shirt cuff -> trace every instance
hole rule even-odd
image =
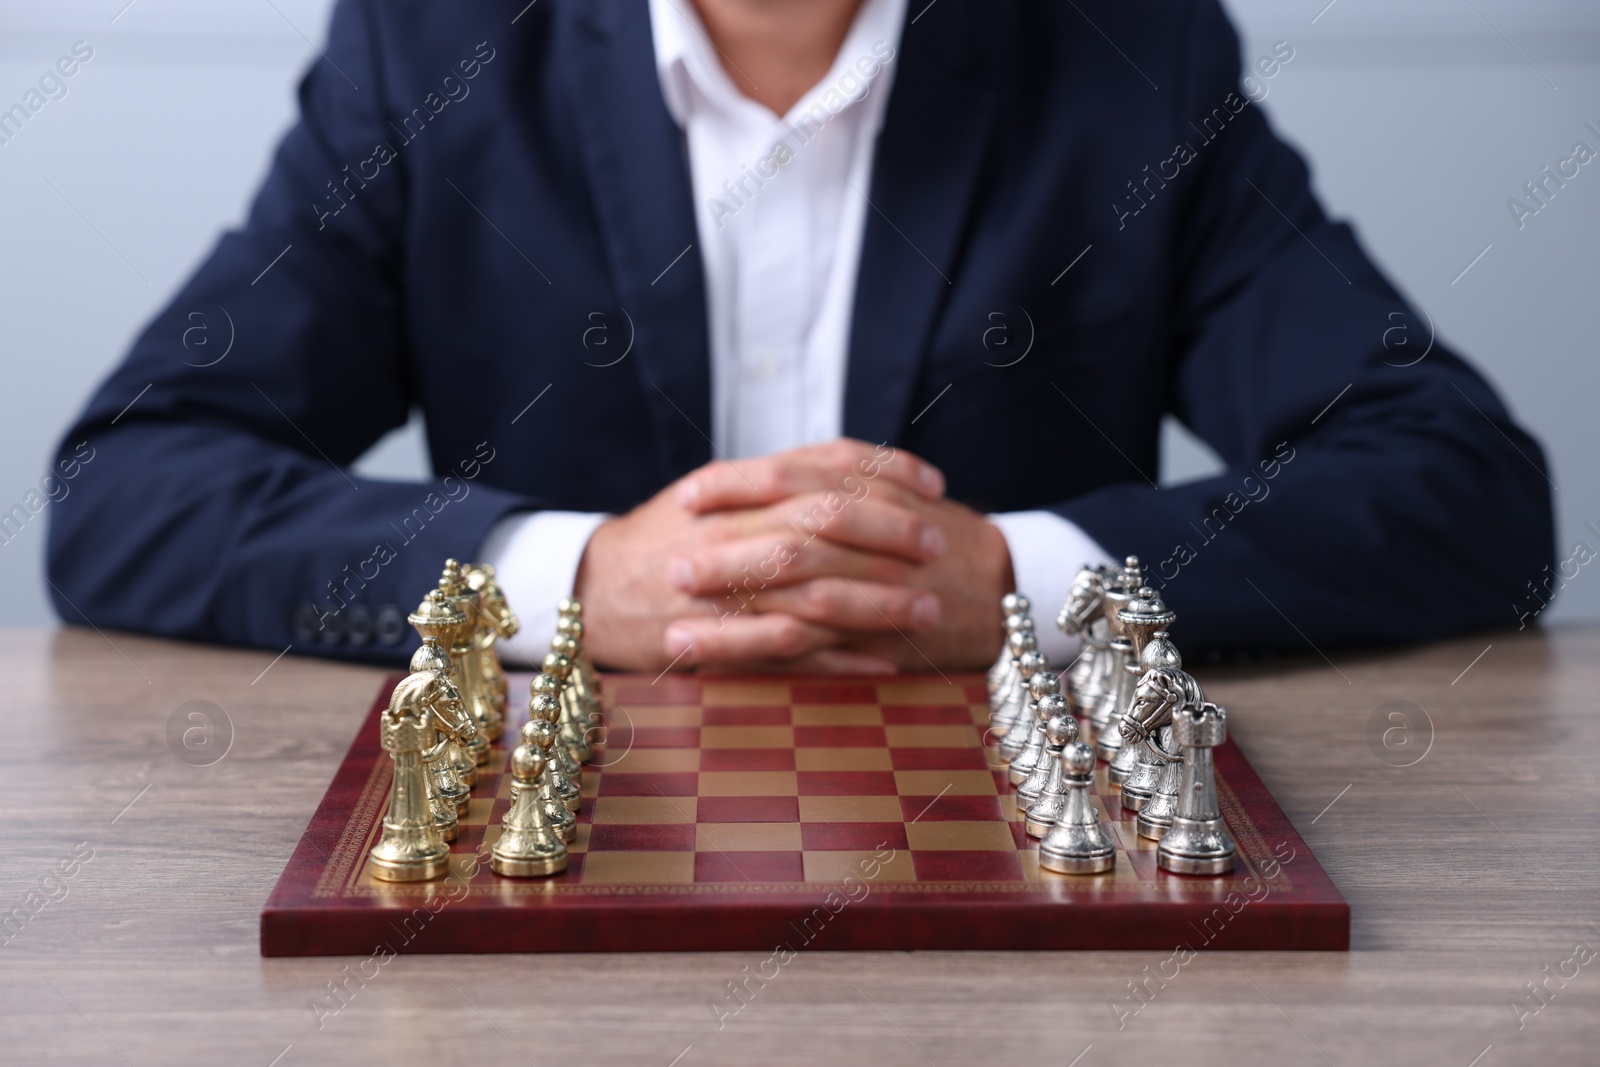
[[[502,640],[497,644],[504,660],[514,666],[538,666],[549,651],[558,620],[557,601],[572,594],[577,570],[587,543],[597,526],[608,518],[607,514],[557,511],[512,514],[494,524],[480,549],[480,561],[494,566],[497,581],[521,624],[519,635],[509,641]]]
[[[988,515],[1005,537],[1011,557],[1017,590],[1030,597],[1039,650],[1045,653],[1054,669],[1062,670],[1079,654],[1080,640],[1062,633],[1055,625],[1056,614],[1067,599],[1073,582],[1082,566],[1113,563],[1112,557],[1076,524],[1052,512],[1039,510]]]

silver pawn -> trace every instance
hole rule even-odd
[[[1226,709],[1207,702],[1194,709],[1181,712],[1175,717],[1174,728],[1176,741],[1184,751],[1182,779],[1177,808],[1170,827],[1158,846],[1156,860],[1159,868],[1178,874],[1217,875],[1233,870],[1236,860],[1236,845],[1221,816],[1216,797],[1213,749],[1226,739]]]
[[[1065,800],[1061,816],[1042,838],[1039,848],[1039,862],[1042,869],[1063,874],[1085,874],[1109,871],[1115,866],[1115,850],[1101,823],[1098,809],[1092,803],[1090,795],[1095,758],[1094,749],[1082,742],[1072,742],[1065,747],[1061,755],[1062,777]]]
[[[1034,734],[1034,739],[1019,757],[1027,756],[1037,748],[1032,765],[1018,786],[1016,803],[1019,810],[1032,810],[1032,806],[1041,794],[1055,761],[1050,756],[1048,733],[1048,722],[1059,714],[1070,719],[1069,706],[1064,695],[1056,692],[1046,694],[1037,701],[1037,724]],[[1077,740],[1076,720],[1073,720],[1073,736],[1067,740]]]
[[[1010,757],[1009,777],[1012,784],[1020,785],[1034,769],[1045,746],[1044,728],[1048,713],[1040,711],[1040,702],[1049,696],[1060,694],[1060,678],[1046,665],[1042,665],[1029,680],[1030,701],[1028,721],[1031,725],[1027,726],[1020,720],[1008,734],[1001,747],[1002,756],[1006,754],[1014,738],[1021,744]]]
[[[1003,628],[1003,638],[1009,638],[1010,633],[1020,627],[1020,620],[1028,614],[1031,605],[1028,598],[1022,594],[1014,592],[1006,594],[1002,599],[1001,606],[1004,619]],[[997,691],[1012,660],[1007,642],[1003,640],[1002,647],[995,662],[988,671],[986,682],[988,693],[992,695]]]
[[[1017,630],[1008,639],[1008,646],[1014,658],[1001,689],[996,694],[997,699],[990,717],[992,736],[1001,737],[1019,720],[1026,703],[1026,682],[1036,668],[1038,655],[1036,635],[1031,628]],[[1024,663],[1034,663],[1032,667],[1024,668]]]
[[[1061,757],[1066,746],[1076,741],[1078,731],[1076,719],[1065,711],[1066,701],[1061,699],[1062,710],[1051,715],[1046,726],[1047,748],[1041,763],[1047,770],[1036,798],[1029,805],[1026,812],[1025,829],[1030,836],[1041,837],[1048,832],[1065,810],[1066,798]]]

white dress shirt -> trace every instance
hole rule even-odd
[[[849,336],[874,152],[893,78],[907,0],[864,0],[828,74],[781,117],[743,94],[722,64],[689,0],[649,0],[657,70],[667,108],[686,136],[710,325],[712,438],[718,458],[735,459],[765,455],[841,436]],[[481,551],[525,625],[506,650],[511,660],[535,661],[547,651],[558,599],[570,594],[581,554],[603,514],[546,511],[510,516],[493,527]],[[1052,624],[1080,565],[1111,558],[1077,526],[1048,511],[992,515],[1008,543],[1017,585],[1032,598],[1040,647],[1061,667],[1077,647]]]

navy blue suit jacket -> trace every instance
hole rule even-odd
[[[1238,41],[1215,0],[1082,0],[1077,4],[943,0],[905,29],[874,168],[849,348],[844,427],[849,436],[914,450],[945,471],[951,496],[984,510],[1055,509],[1115,554],[1137,553],[1179,616],[1185,648],[1248,649],[1413,639],[1514,620],[1513,602],[1553,555],[1551,512],[1541,451],[1477,374],[1437,343],[1419,360],[1430,329],[1312,197],[1306,168],[1240,89]],[[411,643],[402,620],[451,555],[472,558],[493,523],[517,509],[625,510],[712,457],[706,305],[684,141],[660,96],[645,0],[503,1],[343,0],[300,92],[301,119],[285,138],[243,228],[227,235],[94,397],[62,445],[95,450],[52,517],[48,567],[63,618],[172,636],[390,660]],[[417,406],[425,415],[435,480],[417,485],[357,478],[346,467]],[[1173,488],[1156,488],[1158,425],[1171,412],[1226,459],[1224,474]]]

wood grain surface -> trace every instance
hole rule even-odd
[[[1480,1067],[1537,1062],[1592,1063],[1600,1036],[1600,961],[1574,949],[1600,950],[1600,629],[1488,634],[1407,651],[1314,653],[1248,668],[1196,669],[1212,699],[1229,707],[1232,733],[1353,907],[1351,953],[800,953],[778,967],[763,953],[261,959],[256,917],[359,723],[382,672],[266,653],[201,647],[86,629],[3,631],[0,718],[9,749],[0,774],[0,1063],[304,1065],[361,1063],[598,1064],[692,1067],[701,1064],[1149,1064],[1420,1063]],[[192,711],[208,713],[227,754],[208,767],[170,736],[201,725]],[[727,985],[773,969],[739,1002]]]

